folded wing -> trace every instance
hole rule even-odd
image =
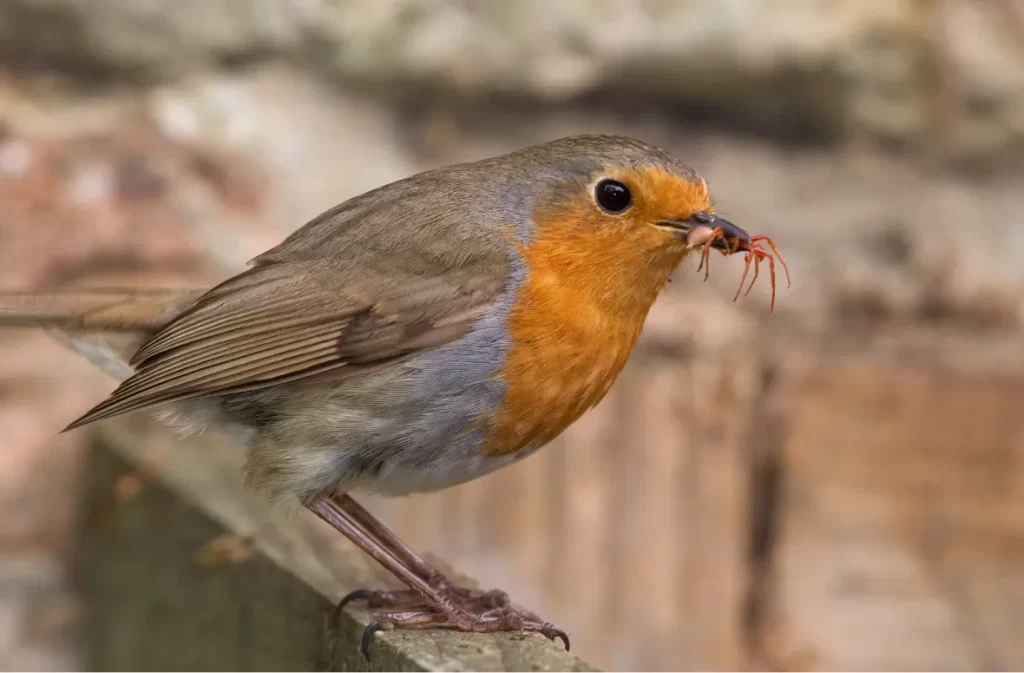
[[[492,305],[506,282],[504,270],[475,268],[429,276],[392,269],[340,269],[328,260],[313,260],[261,265],[232,278],[199,298],[193,306],[147,341],[132,358],[135,374],[123,382],[107,399],[70,425],[69,429],[105,418],[161,404],[192,398],[228,394],[317,377],[336,379],[460,338]]]

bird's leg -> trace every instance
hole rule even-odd
[[[387,607],[389,611],[377,614],[364,633],[362,644],[363,654],[368,657],[368,648],[375,631],[409,628],[447,627],[469,632],[536,631],[551,639],[560,638],[569,649],[568,638],[564,632],[527,611],[511,604],[504,592],[482,592],[458,587],[420,557],[370,514],[347,495],[334,497],[320,497],[308,503],[307,507],[351,540],[409,587],[411,592],[352,592],[339,605],[339,610],[347,601],[363,598],[376,607]],[[394,610],[402,604],[406,611]]]
[[[508,595],[500,590],[485,592],[463,588],[454,583],[419,555],[349,495],[339,495],[331,498],[334,503],[408,568],[417,574],[436,590],[448,595],[452,600],[463,604],[477,602],[489,608],[500,607],[509,603]],[[421,595],[415,590],[390,591],[361,589],[351,592],[338,603],[338,611],[351,601],[366,601],[368,608],[412,608],[426,605]]]
[[[389,549],[397,556],[411,569],[428,581],[435,580],[443,576],[369,512],[350,496],[344,494],[332,497],[332,501],[368,533]]]

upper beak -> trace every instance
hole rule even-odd
[[[750,236],[747,232],[729,221],[713,213],[707,212],[698,212],[685,219],[676,219],[662,220],[658,224],[677,230],[678,236],[694,246],[702,244],[711,238],[711,247],[724,251],[733,251],[745,244],[751,244]],[[714,236],[715,231],[721,229],[722,236]]]

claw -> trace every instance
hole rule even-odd
[[[568,635],[560,629],[554,628],[549,632],[545,632],[544,635],[548,637],[553,642],[556,638],[562,641],[566,651],[570,651],[570,643]]]
[[[373,620],[366,627],[362,635],[360,643],[360,649],[367,662],[371,660],[369,650],[374,634],[378,631],[382,630],[382,626],[378,620]]]
[[[335,609],[336,613],[340,613],[346,605],[353,601],[362,600],[369,601],[374,596],[376,592],[364,589],[360,589],[352,591],[344,596],[338,603]]]

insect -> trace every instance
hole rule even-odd
[[[745,250],[745,267],[734,300],[738,300],[742,292],[746,297],[758,279],[760,263],[764,259],[768,260],[772,297],[769,311],[774,311],[776,288],[775,258],[778,258],[786,277],[787,287],[791,287],[791,280],[786,262],[771,238],[764,235],[749,236],[745,231],[725,220],[716,217],[713,221],[698,227],[690,233],[687,240],[692,246],[701,246],[701,260],[696,271],[705,271],[705,282],[709,277],[710,270],[709,266],[711,249],[716,249],[725,257]],[[753,277],[744,294],[743,287],[753,264]],[[771,254],[763,247],[762,242],[770,248]]]

